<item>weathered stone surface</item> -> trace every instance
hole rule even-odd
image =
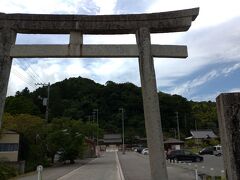
[[[1,129],[2,122],[2,118],[6,96],[8,84],[10,73],[12,62],[12,60],[10,56],[10,50],[11,46],[15,43],[16,37],[16,33],[9,29],[3,29],[1,30],[0,31],[0,127]]]
[[[143,101],[145,122],[146,132],[147,136],[147,140],[149,151],[149,157],[150,161],[151,173],[152,180],[168,180],[164,150],[163,137],[161,121],[160,112],[159,101],[157,91],[156,80],[153,59],[151,52],[150,32],[148,28],[140,28],[137,32],[136,36],[137,38],[137,42],[139,49],[139,60],[140,76],[141,80]]]
[[[84,34],[133,34],[141,27],[146,27],[150,29],[150,33],[154,33],[175,32],[184,31],[188,30],[191,25],[191,22],[195,20],[199,12],[199,8],[192,9],[182,10],[176,11],[146,14],[113,15],[63,15],[29,14],[8,14],[0,13],[0,29],[3,27],[7,27],[19,33],[30,33],[34,34],[38,33],[59,34],[68,34],[72,31],[79,31]]]
[[[221,143],[223,147],[224,167],[225,167],[227,179],[232,180],[239,180],[240,178],[240,93],[223,93],[218,96],[216,100],[217,102],[218,119],[221,138]]]
[[[68,45],[18,45],[12,46],[10,56],[14,58],[29,58],[34,57],[32,58],[40,57],[38,58],[59,57],[84,57],[88,58],[101,57],[139,57],[138,48],[136,45],[89,45],[73,44]],[[171,58],[186,58],[188,55],[186,46],[166,45],[152,45],[152,54],[154,57]]]

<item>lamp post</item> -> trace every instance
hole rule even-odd
[[[124,136],[124,108],[119,108],[119,111],[121,111],[122,119],[121,117],[122,121],[122,138],[123,142],[122,140],[122,147],[123,145],[122,150],[122,154],[125,154],[125,145],[124,141],[125,137]]]

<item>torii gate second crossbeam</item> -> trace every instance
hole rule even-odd
[[[159,104],[154,66],[153,61],[153,57],[162,57],[183,58],[187,57],[187,46],[177,46],[151,45],[150,33],[161,33],[187,31],[190,27],[192,22],[198,17],[199,8],[185,10],[148,14],[116,15],[101,15],[97,16],[85,15],[54,15],[32,14],[10,14],[0,13],[0,127],[1,125],[9,78],[12,62],[12,58],[51,57],[138,57],[142,90],[144,113],[147,139],[149,150],[149,155],[152,180],[167,180],[168,178],[165,159],[162,129]],[[15,45],[16,33],[37,34],[70,34],[70,43],[67,45]],[[82,34],[136,34],[137,45],[83,45]]]

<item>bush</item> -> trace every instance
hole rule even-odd
[[[6,180],[11,178],[12,177],[16,176],[17,174],[17,170],[13,167],[10,166],[3,162],[0,162],[0,179],[2,180]]]
[[[188,147],[194,147],[195,145],[195,140],[191,139],[186,141],[185,140],[185,145]]]

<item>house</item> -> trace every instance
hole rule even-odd
[[[0,140],[0,160],[11,162],[17,162],[18,160],[19,142],[19,134],[15,132],[11,131],[4,131],[1,133]]]
[[[122,144],[122,138],[121,134],[105,134],[103,138],[103,143],[106,145],[118,144]]]
[[[171,150],[177,150],[182,149],[180,148],[184,145],[184,141],[182,141],[177,139],[171,138],[169,138],[165,140],[164,143],[164,148],[166,151]]]
[[[117,151],[121,145],[122,143],[122,138],[121,134],[105,134],[102,140],[100,141],[101,145],[101,150],[105,149],[107,151]]]
[[[192,136],[185,138],[186,140],[193,139],[204,140],[209,139],[213,139],[218,138],[212,130],[191,130],[190,132]]]

